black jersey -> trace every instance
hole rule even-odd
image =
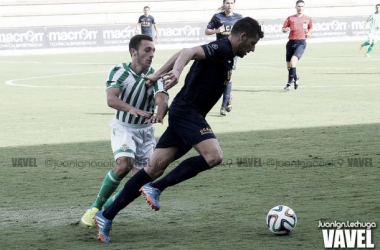
[[[200,60],[195,60],[186,77],[184,85],[171,104],[170,109],[181,111],[195,111],[200,113],[204,117],[206,116],[222,95],[225,88],[230,79],[234,61],[233,60],[234,57],[231,44],[228,38],[224,38],[201,46],[206,54],[206,59]]]
[[[211,20],[207,25],[207,29],[217,29],[224,25],[225,29],[225,31],[221,33],[216,33],[217,39],[219,39],[229,36],[233,26],[238,20],[242,19],[242,15],[235,13],[234,12],[232,16],[226,16],[225,12],[221,12],[214,15]]]
[[[153,36],[153,34],[152,27],[154,23],[155,25],[155,21],[153,16],[149,15],[147,16],[143,15],[139,17],[138,22],[139,23],[141,24],[141,34],[152,36]]]

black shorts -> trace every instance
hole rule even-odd
[[[202,115],[197,112],[193,111],[182,111],[174,110],[170,109],[169,114],[169,125],[159,140],[156,147],[157,148],[179,147],[180,149],[176,156],[176,160],[185,154],[195,145],[207,139],[216,138],[210,126]]]
[[[286,61],[289,62],[291,61],[292,56],[296,56],[299,60],[301,58],[306,48],[307,43],[306,42],[305,40],[289,40],[287,44],[286,45]]]

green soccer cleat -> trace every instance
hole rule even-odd
[[[88,209],[82,217],[81,220],[81,222],[85,225],[89,227],[93,227],[95,226],[95,222],[94,218],[95,214],[99,211],[99,209],[95,207]]]

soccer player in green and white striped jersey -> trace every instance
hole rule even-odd
[[[359,48],[360,50],[364,47],[370,45],[366,53],[365,52],[365,57],[370,57],[370,54],[374,47],[380,35],[380,12],[379,14],[380,8],[380,4],[378,4],[374,7],[376,8],[376,12],[370,15],[365,24],[366,27],[369,22],[370,24],[370,28],[369,33],[368,40],[361,44]]]
[[[116,164],[115,168],[107,173],[102,184],[96,200],[83,216],[81,220],[83,224],[92,227],[96,224],[93,218],[96,212],[103,208],[104,209],[111,204],[120,191],[114,197],[110,198],[112,194],[117,188],[121,180],[132,170],[132,175],[140,169],[146,166],[156,144],[154,133],[153,123],[163,123],[163,119],[167,112],[168,106],[168,95],[164,88],[164,84],[160,79],[151,86],[147,84],[144,76],[155,73],[151,65],[155,50],[152,38],[146,35],[136,35],[131,40],[129,46],[129,51],[132,57],[132,62],[120,64],[111,69],[106,80],[107,98],[107,105],[115,109],[115,116],[110,123],[111,129],[111,144]],[[154,109],[157,104],[157,113],[154,115]]]

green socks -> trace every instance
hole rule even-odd
[[[103,209],[101,210],[104,210],[108,208],[117,197],[122,191],[123,189],[122,187],[117,193],[107,200],[107,202],[103,205]]]
[[[91,208],[95,207],[101,210],[103,206],[106,202],[108,199],[117,188],[121,180],[111,169],[106,175],[104,179],[97,198],[96,200],[91,207]],[[112,203],[112,202],[113,201],[109,202]]]

